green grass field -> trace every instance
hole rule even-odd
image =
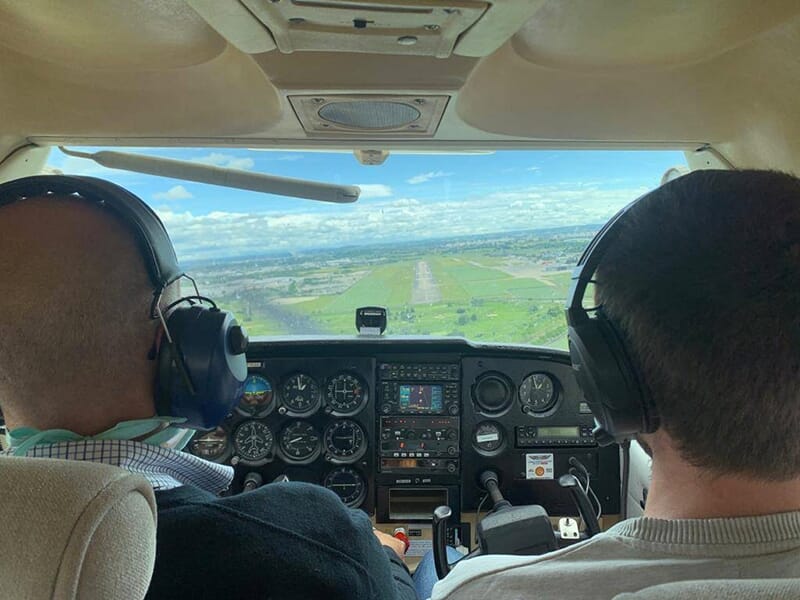
[[[569,281],[568,273],[541,274],[534,277],[513,276],[494,266],[501,263],[493,257],[467,256],[457,258],[438,255],[427,255],[418,258],[428,263],[438,287],[440,300],[429,304],[412,304],[416,260],[408,260],[376,266],[344,292],[284,306],[284,310],[299,319],[308,319],[327,334],[350,334],[354,332],[354,309],[359,306],[378,305],[387,307],[389,311],[388,334],[457,335],[477,341],[493,341],[537,344],[560,348],[566,347],[563,305]],[[279,324],[253,322],[249,325],[254,333],[291,333]]]

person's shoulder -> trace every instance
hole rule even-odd
[[[520,597],[517,592],[527,595],[523,590],[531,590],[531,583],[536,581],[547,588],[552,583],[558,586],[558,581],[542,581],[542,577],[559,580],[563,575],[575,574],[576,563],[602,558],[608,549],[608,545],[615,545],[616,541],[601,533],[594,538],[569,547],[542,555],[528,556],[488,555],[460,561],[446,577],[435,585],[431,600],[478,598],[483,598],[489,587],[495,595],[500,589],[505,593],[491,596],[499,600]]]
[[[228,497],[215,497],[204,492],[194,493],[184,492],[182,502],[159,501],[159,527],[163,523],[179,529],[191,526],[202,526],[217,531],[222,538],[234,535],[240,540],[269,538],[274,545],[279,540],[291,544],[310,544],[326,551],[342,552],[363,550],[371,537],[372,526],[368,516],[362,511],[348,508],[336,494],[318,485],[300,482],[284,482],[265,485],[257,489]]]
[[[375,598],[375,590],[387,588],[391,580],[385,556],[377,554],[371,524],[365,513],[347,508],[336,495],[320,486],[304,483],[288,482],[271,484],[235,496],[217,497],[198,490],[189,489],[171,494],[159,494],[165,503],[159,502],[158,544],[155,579],[164,593],[159,597],[173,597],[177,582],[185,582],[180,592],[189,597],[188,589],[197,590],[199,577],[204,587],[202,597],[254,597],[267,591],[285,589],[292,597]]]
[[[321,486],[303,482],[283,482],[261,486],[255,490],[228,496],[217,496],[193,486],[187,486],[156,492],[156,499],[160,511],[184,507],[202,508],[203,506],[223,508],[241,509],[248,506],[250,510],[264,508],[265,513],[274,512],[277,507],[303,511],[309,505],[324,507],[329,510],[347,510],[337,495]]]

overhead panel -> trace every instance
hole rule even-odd
[[[306,133],[316,136],[351,134],[361,136],[368,134],[370,138],[381,137],[431,137],[435,134],[449,99],[446,95],[334,95],[289,95],[289,100]]]
[[[477,22],[489,6],[488,2],[465,0],[372,0],[366,1],[342,0],[242,0],[243,4],[268,28],[282,54],[304,51],[347,52],[449,57],[460,35]]]

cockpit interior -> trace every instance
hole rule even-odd
[[[137,194],[162,218],[183,267],[201,293],[234,312],[249,334],[242,398],[217,426],[193,431],[184,452],[235,470],[228,497],[289,480],[317,484],[335,493],[344,505],[364,511],[377,530],[406,539],[406,562],[412,572],[424,555],[451,545],[466,555],[491,546],[498,553],[536,554],[580,542],[645,509],[649,483],[649,458],[639,445],[598,444],[593,413],[577,383],[568,352],[564,308],[573,267],[604,222],[638,196],[685,173],[706,169],[768,168],[797,173],[800,162],[800,3],[792,0],[725,0],[634,2],[623,0],[116,0],[67,2],[0,0],[0,183],[43,173],[105,178]],[[543,546],[517,540],[509,523],[482,522],[502,503],[541,510],[519,518],[551,525]]]

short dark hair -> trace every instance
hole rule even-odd
[[[738,171],[696,171],[664,185],[633,208],[621,227],[619,236],[597,269],[598,299],[627,340],[628,349],[660,413],[662,426],[676,442],[683,457],[693,464],[721,474],[742,474],[770,480],[786,480],[800,475],[800,179],[775,171],[742,170]]]

